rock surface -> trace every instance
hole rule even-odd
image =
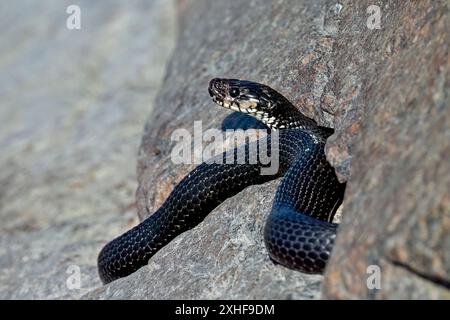
[[[76,1],[81,9],[81,30],[70,31],[66,27],[66,9],[73,1],[48,0],[44,1],[23,1],[0,3],[0,94],[1,98],[0,117],[0,299],[58,299],[77,298],[101,284],[97,274],[96,257],[104,243],[137,222],[134,197],[136,186],[135,161],[144,122],[164,74],[164,66],[175,39],[174,9],[169,1],[134,1],[126,4],[122,1],[93,2],[88,0]],[[80,288],[72,277],[80,270]]]
[[[206,89],[209,80],[215,76],[245,78],[269,84],[284,94],[306,114],[315,118],[321,125],[332,126],[337,130],[327,143],[327,156],[342,181],[349,181],[344,207],[344,219],[337,246],[327,271],[323,291],[325,298],[448,298],[449,260],[449,147],[448,79],[449,10],[446,1],[425,1],[418,3],[384,1],[381,5],[381,29],[369,28],[374,12],[367,11],[372,1],[275,1],[197,1],[179,2],[181,22],[181,34],[163,86],[156,101],[156,107],[146,127],[139,154],[137,203],[139,215],[143,219],[159,207],[176,184],[193,166],[176,166],[170,161],[171,135],[175,129],[185,128],[192,133],[194,120],[202,120],[204,129],[221,127],[222,121],[229,113],[210,102]],[[217,208],[196,228],[182,235],[155,255],[147,266],[132,275],[90,293],[90,298],[318,298],[322,277],[292,272],[268,261],[262,242],[262,228],[277,182],[249,188]],[[369,264],[381,267],[381,290],[369,290],[366,284]]]
[[[450,122],[450,9],[448,1],[385,1],[382,7],[381,30],[368,30],[360,17],[371,1],[358,1],[357,4],[343,3],[340,27],[340,34],[335,44],[336,74],[339,78],[340,101],[349,101],[338,106],[363,114],[359,123],[360,134],[353,144],[352,166],[345,201],[345,208],[336,246],[325,277],[324,296],[328,298],[369,298],[388,299],[433,298],[450,299]],[[371,264],[380,267],[381,290],[369,289],[366,282],[371,274],[366,271]],[[356,88],[350,87],[349,79],[355,79]]]

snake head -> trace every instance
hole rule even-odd
[[[282,128],[287,127],[282,123],[284,118],[292,112],[298,112],[292,104],[282,95],[268,86],[258,83],[250,81],[234,79],[223,79],[215,78],[210,81],[208,90],[213,101],[221,106],[231,110],[249,114],[253,116],[267,125],[272,128],[278,127]]]

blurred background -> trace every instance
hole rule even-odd
[[[0,119],[0,275],[0,298],[77,298],[100,284],[96,268],[96,257],[102,245],[137,222],[134,198],[136,187],[136,156],[146,118],[151,111],[153,100],[163,78],[165,66],[175,42],[176,24],[174,4],[172,0],[102,1],[79,0],[75,2],[81,9],[81,29],[73,30],[66,28],[67,8],[73,1],[49,0],[0,1]],[[80,288],[70,277],[80,270]]]

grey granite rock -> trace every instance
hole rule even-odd
[[[13,2],[0,2],[0,97],[0,219],[0,299],[16,299],[77,298],[101,284],[96,271],[96,257],[103,244],[136,222],[134,194],[136,188],[135,161],[144,121],[163,77],[165,63],[175,40],[174,9],[170,2],[165,0],[155,1],[75,1],[81,8],[81,30],[70,31],[66,27],[66,7],[74,1],[47,0],[43,1],[22,0]],[[81,271],[80,288],[71,279],[69,272]]]
[[[354,125],[361,128],[359,134],[351,135],[352,129],[342,131],[333,138],[352,136],[352,167],[344,204],[345,208],[336,246],[326,274],[324,292],[326,298],[371,298],[386,299],[433,298],[450,299],[450,111],[450,51],[450,9],[448,1],[384,1],[381,6],[381,29],[369,30],[364,23],[368,16],[365,11],[372,1],[343,1],[340,34],[336,43],[335,58],[336,74],[340,80],[339,88],[342,112],[356,112],[360,120]],[[379,266],[381,289],[369,289],[366,282],[372,274],[366,269],[372,265]]]

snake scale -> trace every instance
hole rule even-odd
[[[284,177],[277,190],[272,208],[264,229],[264,241],[271,260],[286,267],[308,273],[323,273],[336,237],[337,225],[332,220],[337,209],[342,202],[345,190],[345,184],[339,183],[333,169],[326,159],[324,149],[326,139],[333,133],[332,129],[319,126],[314,120],[305,116],[282,95],[268,86],[254,82],[234,79],[216,79],[211,79],[208,90],[213,101],[223,107],[253,116],[271,129],[279,133],[276,145],[272,143],[273,134],[268,134],[269,156],[277,151],[279,159],[279,168],[275,175],[261,175],[261,168],[269,165],[258,162],[254,163],[249,161],[249,143],[244,145],[246,158],[244,163],[203,163],[197,167],[178,184],[160,208],[152,215],[138,225],[107,244],[101,251],[98,258],[98,269],[101,280],[106,283],[130,274],[147,264],[149,259],[159,250],[178,235],[198,225],[219,204],[251,185],[261,184],[280,177]]]

